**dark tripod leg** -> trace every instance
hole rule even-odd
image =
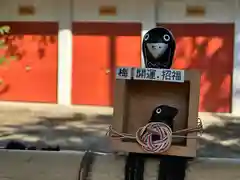
[[[188,165],[188,161],[189,159],[185,157],[171,156],[163,156],[160,160],[158,178],[158,180],[185,180],[187,165]]]
[[[143,156],[141,155],[143,154],[136,154],[136,167],[135,176],[135,180],[143,180],[144,178],[144,166],[145,162],[144,164],[145,161]]]
[[[126,159],[125,170],[125,180],[143,180],[144,168],[144,159],[145,158],[141,157],[141,154],[135,153],[129,153]]]

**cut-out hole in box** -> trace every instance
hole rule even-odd
[[[129,133],[134,135],[139,128],[145,126],[149,121],[154,108],[160,105],[166,105],[174,107],[178,109],[178,113],[174,120],[174,124],[173,131],[189,128],[193,128],[197,126],[198,110],[199,97],[200,75],[198,72],[192,71],[184,71],[184,81],[180,83],[178,82],[174,82],[147,80],[138,80],[130,78],[126,79],[116,79],[114,106],[114,116],[112,125],[115,130],[122,133]],[[196,139],[190,138],[173,138],[172,147],[164,154],[195,157],[196,155]],[[112,139],[112,144],[115,151],[146,153],[137,142],[133,140],[127,141],[120,139]],[[188,136],[196,135],[196,133],[190,133]]]
[[[168,105],[177,108],[179,111],[177,115],[174,120],[174,127],[173,131],[179,130],[187,128],[188,111],[189,103],[189,95],[190,87],[189,82],[180,83],[164,82],[159,83],[158,81],[131,80],[126,81],[126,88],[127,98],[125,102],[126,106],[127,106],[125,114],[126,114],[123,126],[123,132],[126,133],[135,134],[138,128],[147,124],[154,108],[159,105]],[[186,139],[180,138],[173,138],[173,144],[184,145],[186,144]]]

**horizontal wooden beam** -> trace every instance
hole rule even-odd
[[[84,154],[81,152],[59,151],[61,152],[17,151],[12,151],[0,150],[0,180],[71,180],[77,180],[79,175],[80,163]],[[240,180],[240,160],[228,159],[197,159],[191,163],[187,172],[188,180],[210,180],[214,179],[221,180]],[[103,155],[105,154],[97,154],[92,168],[91,179],[94,180],[107,180],[105,179],[117,180],[124,179],[124,157],[111,154]],[[157,167],[158,162],[153,160],[146,161],[145,174],[146,180],[156,180],[157,171],[158,165]]]

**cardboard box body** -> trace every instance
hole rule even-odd
[[[130,78],[124,79],[117,79],[115,84],[114,107],[114,113],[112,126],[116,131],[135,135],[138,128],[147,124],[151,116],[151,114],[154,108],[159,105],[167,105],[175,107],[179,110],[179,112],[174,121],[174,127],[173,131],[188,128],[193,128],[197,126],[200,83],[200,73],[196,71],[188,70],[184,72],[184,82],[173,82],[149,80],[138,80]],[[191,157],[196,156],[196,152],[197,140],[193,138],[173,138],[173,143],[169,150],[163,154]],[[125,142],[120,139],[112,139],[112,147],[114,151],[121,152],[131,152],[146,153],[137,142]],[[188,136],[196,136],[196,133],[189,133]]]

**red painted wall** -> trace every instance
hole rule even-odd
[[[173,68],[188,69],[196,69],[200,70],[202,74],[201,79],[200,100],[200,104],[199,111],[204,112],[231,112],[231,100],[232,96],[231,92],[232,88],[233,56],[234,34],[234,24],[164,24],[160,25],[166,27],[172,31],[176,39],[177,46]]]
[[[73,62],[72,85],[72,104],[99,105],[107,106],[112,105],[112,101],[115,76],[115,66],[140,66],[140,59],[141,53],[140,49],[141,43],[141,24],[137,23],[116,23],[76,22],[73,25]]]
[[[0,25],[9,25],[11,28],[11,32],[9,36],[1,38],[5,39],[8,46],[6,49],[0,49],[0,55],[9,57],[14,56],[16,60],[10,60],[6,62],[0,63],[0,100],[13,101],[36,102],[56,103],[57,99],[57,42],[58,24],[53,22],[1,22]]]

